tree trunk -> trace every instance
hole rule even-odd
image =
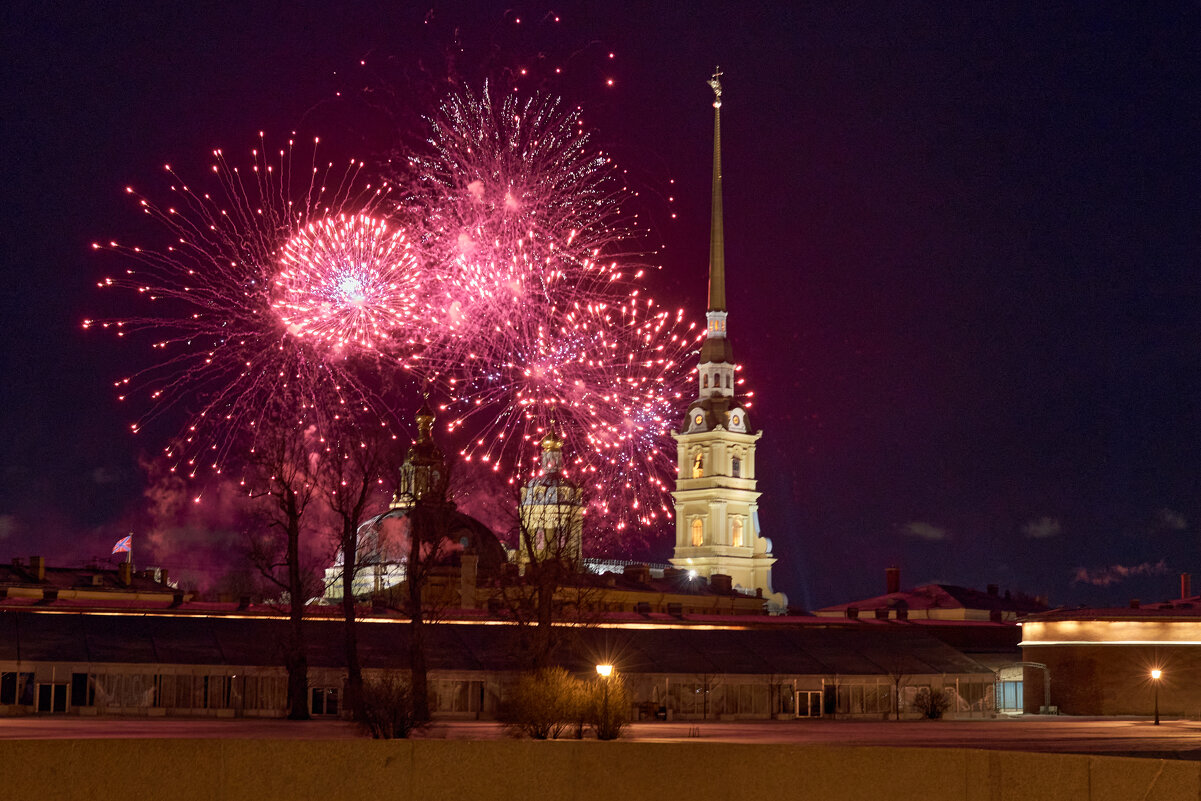
[[[285,661],[288,673],[288,718],[294,720],[310,720],[308,708],[307,651],[304,632],[303,619],[306,599],[303,577],[300,566],[299,548],[300,532],[300,515],[295,497],[289,490],[285,500],[288,518],[287,535],[287,566],[288,570],[290,634],[287,655]]]
[[[345,657],[347,669],[347,676],[345,706],[350,709],[353,720],[362,720],[364,716],[363,701],[363,679],[357,647],[356,602],[353,589],[353,582],[357,569],[357,531],[353,530],[343,533],[343,573],[342,577]]]
[[[426,528],[431,527],[431,509],[418,507],[410,515],[410,552],[406,572],[410,617],[410,653],[411,685],[414,719],[420,723],[430,720],[428,685],[428,672],[425,655],[422,590],[424,571],[427,566],[422,563],[421,545],[426,536]],[[428,532],[432,536],[436,536],[437,532]]]

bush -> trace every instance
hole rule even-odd
[[[603,740],[617,739],[630,721],[631,697],[629,690],[621,676],[615,675],[606,679],[598,677],[592,686],[590,704],[591,712],[589,720],[596,732],[598,739]]]
[[[579,721],[584,717],[580,713],[580,682],[562,668],[556,667],[523,674],[507,694],[500,711],[500,720],[513,735],[545,740],[557,738],[570,723]]]
[[[415,718],[412,689],[408,680],[395,672],[377,679],[365,680],[363,688],[363,704],[364,716],[359,725],[373,738],[382,739],[406,738],[427,724]]]
[[[950,706],[951,700],[942,690],[922,688],[915,697],[913,703],[914,708],[928,719],[939,719]]]

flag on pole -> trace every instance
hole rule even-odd
[[[130,534],[121,539],[113,546],[112,553],[114,554],[131,552],[132,548],[132,534]]]

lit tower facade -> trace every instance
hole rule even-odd
[[[773,592],[771,580],[772,555],[770,540],[760,535],[755,459],[756,444],[763,433],[752,426],[743,401],[736,394],[735,365],[727,329],[723,235],[720,112],[722,101],[721,71],[717,70],[709,82],[714,92],[715,116],[707,329],[698,364],[698,398],[690,404],[680,432],[673,434],[678,448],[678,472],[675,493],[676,542],[671,564],[707,577],[719,574],[729,576],[734,587],[746,592],[762,594],[771,611],[783,611],[788,603],[784,594]]]

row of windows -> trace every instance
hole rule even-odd
[[[705,474],[705,468],[704,464],[705,460],[703,452],[697,451],[693,454],[692,478],[702,478]],[[731,457],[730,466],[730,473],[731,477],[738,478],[742,478],[742,458],[736,455]]]
[[[254,676],[73,673],[69,682],[35,682],[33,673],[0,673],[0,705],[21,704],[43,713],[65,713],[71,707],[124,708],[162,708],[182,710],[225,709],[245,712],[257,710],[281,715],[287,707],[285,676]],[[827,684],[819,690],[797,690],[788,682],[731,682],[716,674],[672,682],[667,686],[657,679],[647,696],[652,704],[689,717],[764,717],[775,714],[808,716],[839,715],[887,716],[893,712],[898,690],[890,681]],[[481,679],[432,679],[429,685],[431,710],[438,714],[493,717],[501,705],[505,682]],[[942,684],[942,690],[949,703],[948,713],[984,713],[999,707],[1021,708],[1021,682],[998,683],[975,677]],[[314,716],[341,716],[343,687],[339,686],[312,686],[309,691],[310,710]],[[930,684],[907,684],[899,688],[900,711],[911,712],[919,695],[932,689]]]
[[[705,545],[705,528],[703,518],[694,518],[691,523],[691,544],[695,547],[699,547]],[[744,544],[744,524],[741,518],[734,518],[730,524],[731,540],[730,544],[734,547],[742,547]]]
[[[702,388],[706,389],[710,387],[710,377],[709,373],[702,373]],[[721,382],[721,375],[717,372],[713,372],[713,388],[720,388]],[[732,388],[732,377],[730,373],[725,376],[725,388],[729,389]]]
[[[119,673],[71,673],[69,682],[35,683],[33,673],[6,673],[0,674],[0,705],[33,705],[37,686],[39,711],[65,711],[69,691],[70,705],[74,707],[256,710],[269,711],[282,710],[286,705],[286,677],[279,676],[214,675]],[[42,710],[42,693],[49,693],[52,708]]]

